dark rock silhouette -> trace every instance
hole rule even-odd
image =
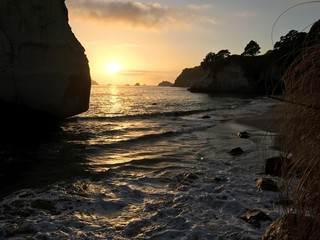
[[[276,157],[271,157],[266,159],[265,162],[265,171],[264,173],[268,175],[278,176],[282,176],[282,175],[290,170],[292,164],[292,160],[291,159],[280,156],[274,156]]]
[[[199,66],[197,66],[193,68],[188,68],[184,69],[180,75],[178,76],[173,85],[175,87],[189,87],[193,86],[196,81],[206,76],[206,71],[205,71]]]
[[[243,149],[239,147],[232,149],[229,153],[230,155],[235,156],[242,155],[240,154],[244,153]]]
[[[265,94],[269,91],[274,91],[279,92],[282,86],[278,84],[281,77],[281,67],[276,65],[272,65],[273,59],[273,55],[271,54],[260,56],[247,56],[233,55],[228,57],[221,61],[214,63],[212,67],[207,71],[207,75],[201,79],[194,82],[190,89],[191,92],[223,93],[255,94],[260,93]]]
[[[162,82],[158,84],[158,86],[165,87],[170,87],[174,85],[170,82],[168,81],[162,81]]]
[[[61,120],[88,110],[91,84],[88,61],[84,53],[84,49],[72,32],[68,22],[68,12],[64,1],[40,1],[26,0],[22,1],[2,0],[0,6],[0,107],[9,106],[16,118],[29,113],[29,115],[37,113],[34,118],[37,119],[44,115],[52,119]],[[2,115],[9,118],[10,113]]]
[[[91,85],[98,85],[100,84],[96,81],[91,79]]]
[[[272,219],[267,215],[263,212],[257,209],[251,209],[253,210],[249,210],[239,215],[239,218],[253,225],[254,227],[259,228],[260,228],[260,221],[271,221]]]
[[[249,136],[250,136],[248,132],[244,131],[237,133],[237,137],[240,138],[249,138]]]
[[[264,191],[262,190],[269,191],[275,191],[273,192],[279,191],[279,189],[275,181],[271,179],[267,178],[259,178],[256,182],[257,188],[258,186],[259,191]]]

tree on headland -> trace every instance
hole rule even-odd
[[[230,51],[227,49],[223,49],[225,50],[220,50],[217,54],[213,52],[208,53],[201,63],[200,66],[205,70],[207,70],[212,67],[213,64],[217,62],[225,59],[229,57],[230,55]]]
[[[277,64],[282,66],[284,72],[286,68],[290,66],[290,65],[294,60],[297,57],[302,53],[302,51],[306,46],[306,39],[307,33],[305,32],[299,32],[295,30],[290,30],[285,36],[281,36],[279,41],[274,44],[274,52]]]
[[[204,70],[208,70],[212,64],[213,62],[214,64],[215,60],[216,54],[213,52],[209,52],[200,64],[200,65]]]
[[[303,46],[307,33],[305,32],[299,32],[295,30],[290,30],[285,36],[281,36],[279,41],[274,44],[274,50],[277,50],[283,52],[288,52],[294,50],[300,50]]]
[[[231,53],[230,52],[228,49],[223,49],[225,50],[221,50],[217,53],[216,58],[217,61],[222,60],[230,56]]]
[[[306,41],[308,46],[311,46],[319,43],[320,41],[320,20],[319,20],[313,24],[311,28],[306,37]]]
[[[240,55],[245,56],[254,56],[258,54],[259,52],[260,54],[260,49],[261,49],[258,43],[252,40],[246,45],[246,46],[243,53]]]

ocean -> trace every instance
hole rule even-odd
[[[263,174],[263,159],[279,154],[272,146],[275,135],[249,126],[237,124],[233,119],[262,113],[278,104],[275,100],[261,96],[232,96],[191,93],[184,88],[142,86],[99,86],[92,86],[89,111],[65,120],[50,136],[35,143],[1,145],[0,154],[4,166],[0,173],[0,239],[215,239],[259,239],[271,221],[262,222],[260,227],[245,222],[239,218],[239,214],[248,209],[260,209],[274,219],[279,215],[279,209],[273,204],[278,193],[268,192],[259,192],[254,181]],[[245,152],[236,157],[229,154],[230,150],[240,146]],[[250,133],[250,139],[237,138],[237,132],[245,130]]]

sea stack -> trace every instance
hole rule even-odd
[[[21,1],[13,0],[0,0],[0,106],[3,108],[15,109],[15,114],[20,115],[17,111],[21,110],[28,115],[36,113],[40,115],[43,114],[59,120],[87,111],[89,107],[89,103],[91,83],[88,61],[84,49],[72,32],[68,22],[68,12],[64,0],[25,0]]]

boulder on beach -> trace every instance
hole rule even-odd
[[[72,32],[68,22],[68,11],[65,5],[64,1],[40,1],[28,0],[20,1],[4,0],[0,2],[0,103],[1,107],[6,106],[29,112],[31,110],[29,115],[35,111],[46,114],[58,120],[61,120],[88,110],[91,85],[91,81],[89,67],[87,58],[85,54],[85,50]]]
[[[237,135],[238,138],[249,138],[249,133],[245,131],[241,131],[243,132],[238,132]]]
[[[230,155],[235,156],[242,155],[240,154],[244,153],[243,149],[239,147],[235,148],[233,148],[229,153]]]

